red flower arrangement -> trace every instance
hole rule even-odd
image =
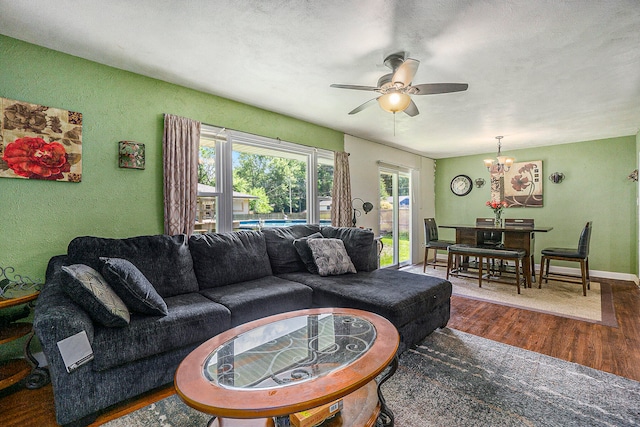
[[[68,161],[65,149],[60,143],[54,142],[48,143],[41,138],[37,137],[23,137],[16,140],[6,146],[2,158],[13,172],[20,176],[32,179],[55,180],[64,179],[63,172],[69,172],[71,167]]]
[[[508,206],[506,201],[491,200],[486,202],[486,206],[490,207],[496,215],[501,213],[505,207],[506,208]]]

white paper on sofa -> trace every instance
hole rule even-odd
[[[57,342],[57,345],[59,349],[67,371],[69,374],[76,369],[94,358],[93,352],[86,333],[83,329],[83,331]]]

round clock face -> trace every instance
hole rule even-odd
[[[455,195],[459,196],[463,196],[468,194],[472,190],[473,184],[471,178],[465,175],[458,175],[452,179],[450,186],[451,190]]]

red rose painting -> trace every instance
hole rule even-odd
[[[16,140],[5,147],[2,159],[7,163],[8,167],[14,171],[17,175],[32,179],[57,180],[65,178],[61,173],[70,171],[70,165],[67,159],[66,153],[64,147],[58,142],[48,143],[41,138],[33,137],[24,137]]]
[[[3,98],[0,98],[0,178],[9,178],[32,179],[53,181],[82,182],[82,113]]]

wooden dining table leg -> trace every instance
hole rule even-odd
[[[531,288],[532,284],[531,280],[532,276],[531,274],[532,268],[534,268],[531,264],[531,258],[527,256],[525,256],[522,261],[522,268],[523,274],[525,277],[525,288]]]

